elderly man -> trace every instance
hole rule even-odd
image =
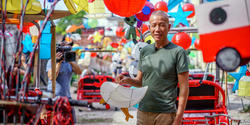
[[[170,29],[169,19],[166,13],[162,11],[156,11],[152,13],[149,21],[150,23],[150,30],[151,34],[155,40],[155,44],[148,45],[141,50],[137,76],[135,79],[129,78],[122,75],[117,76],[115,80],[119,83],[128,83],[134,86],[139,87],[144,86],[148,86],[148,90],[145,96],[139,104],[139,109],[137,115],[137,125],[180,125],[186,105],[188,95],[189,91],[188,74],[188,64],[187,57],[183,48],[172,43],[167,39],[167,35]],[[175,105],[177,97],[177,83],[179,83],[179,99],[178,110]]]

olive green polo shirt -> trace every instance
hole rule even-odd
[[[187,56],[183,48],[174,44],[171,42],[164,47],[157,50],[156,49],[154,44],[148,45],[141,50],[139,63],[138,66],[138,70],[142,72],[143,77],[142,78],[142,86],[148,86],[148,89],[144,97],[139,104],[139,110],[147,112],[158,112],[171,113],[176,112],[176,107],[175,103],[177,98],[177,86],[178,80],[177,73],[188,72],[188,61]]]

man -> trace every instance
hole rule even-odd
[[[63,53],[59,51],[59,52],[56,53],[56,61],[57,59],[56,68],[56,86],[55,95],[58,96],[65,96],[71,99],[70,90],[70,85],[72,77],[72,74],[73,72],[80,75],[82,71],[81,70],[77,63],[74,61],[70,62],[66,62],[63,58]],[[52,79],[51,60],[49,60],[47,64],[47,66],[46,71],[48,72],[48,76],[49,80],[47,88],[50,91],[52,91]],[[61,47],[66,46],[72,47],[72,43],[65,42],[61,42],[60,45]],[[73,118],[74,116],[74,121],[76,122],[74,111],[75,110],[72,110]]]
[[[184,49],[168,41],[167,36],[170,26],[168,17],[166,13],[162,11],[156,11],[152,13],[149,21],[150,23],[150,30],[151,34],[155,40],[155,44],[148,45],[141,50],[139,62],[138,66],[138,70],[137,77],[134,79],[119,75],[116,79],[118,83],[128,83],[134,86],[139,87],[144,86],[148,86],[148,90],[144,97],[139,104],[139,109],[137,115],[137,125],[180,125],[186,105],[188,95],[189,91],[188,74],[188,68],[187,57]],[[177,83],[179,83],[179,98],[178,109],[176,112],[176,107],[175,103],[177,98]]]

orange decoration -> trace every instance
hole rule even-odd
[[[125,34],[126,33],[122,30],[124,30],[123,27],[118,27],[116,30],[116,35],[119,37],[123,37]]]

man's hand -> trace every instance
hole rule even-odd
[[[59,52],[57,52],[56,55],[56,60],[61,60],[62,56],[63,58],[63,53]]]
[[[121,75],[119,75],[115,78],[115,82],[119,84],[121,83],[121,82],[125,77],[126,76],[119,74]]]
[[[181,116],[176,116],[172,125],[181,125],[182,117],[183,116],[179,117]]]

